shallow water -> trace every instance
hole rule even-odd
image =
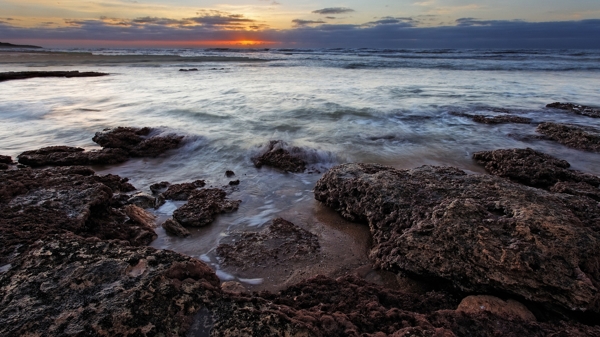
[[[508,134],[534,134],[536,122],[549,121],[566,122],[600,127],[600,120],[543,108],[547,103],[558,101],[600,106],[600,53],[589,51],[451,51],[303,50],[137,50],[98,50],[93,52],[109,55],[138,54],[178,54],[186,56],[245,56],[269,60],[265,62],[175,62],[90,64],[73,61],[58,63],[3,63],[0,54],[0,71],[57,70],[99,71],[111,73],[106,77],[61,79],[51,78],[0,82],[0,154],[15,156],[24,151],[52,145],[65,145],[98,148],[91,140],[95,132],[114,126],[158,126],[161,132],[186,135],[184,147],[155,159],[137,159],[112,167],[93,167],[100,174],[115,173],[128,178],[139,189],[147,192],[150,184],[161,181],[176,183],[205,179],[210,186],[228,186],[225,170],[233,170],[242,184],[230,190],[230,198],[242,200],[240,210],[220,217],[211,226],[193,231],[192,238],[179,239],[166,236],[161,228],[156,229],[159,236],[152,246],[175,250],[209,261],[216,269],[220,268],[213,251],[219,240],[233,230],[257,230],[270,219],[279,215],[320,235],[327,243],[345,242],[359,253],[354,262],[338,262],[342,251],[328,253],[332,260],[326,268],[332,273],[346,263],[357,265],[366,261],[366,240],[353,237],[369,235],[366,227],[332,226],[340,219],[313,200],[312,189],[320,174],[284,174],[267,168],[255,169],[249,159],[274,138],[305,149],[312,169],[322,172],[333,165],[345,162],[375,162],[402,168],[411,168],[426,164],[455,166],[477,174],[484,171],[470,159],[472,152],[502,148],[531,147],[569,161],[575,169],[600,175],[600,155],[570,149],[549,141],[519,141]],[[497,115],[497,107],[533,119],[533,124],[481,125],[466,118],[450,115],[451,111]],[[156,212],[161,220],[169,216],[178,204],[168,203]],[[262,277],[229,275],[223,270],[220,277],[246,280],[250,285]],[[179,68],[199,68],[198,72],[179,72]],[[282,275],[277,282],[287,282]]]

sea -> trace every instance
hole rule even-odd
[[[600,127],[600,120],[544,107],[550,102],[568,102],[600,107],[600,50],[504,50],[303,49],[51,49],[46,51],[114,56],[133,55],[172,55],[180,58],[150,62],[80,62],[69,58],[59,62],[0,62],[0,71],[69,70],[107,72],[110,76],[72,79],[44,78],[0,82],[0,154],[16,157],[21,152],[58,144],[93,149],[100,148],[91,139],[97,131],[118,126],[153,127],[156,135],[173,133],[186,136],[183,147],[156,158],[133,159],[120,165],[93,167],[98,174],[118,174],[126,178],[142,192],[150,193],[149,186],[157,182],[181,183],[202,179],[210,186],[227,188],[229,198],[243,200],[238,211],[220,216],[211,226],[192,230],[192,237],[184,239],[168,236],[159,225],[156,229],[159,238],[152,244],[156,248],[173,250],[199,258],[212,266],[222,280],[234,280],[252,286],[269,288],[291,280],[291,273],[271,280],[268,272],[228,270],[222,266],[214,248],[233,232],[262,230],[270,219],[282,217],[318,235],[324,247],[324,270],[314,266],[308,273],[340,273],[342,265],[367,263],[368,229],[366,225],[348,223],[314,200],[312,188],[326,170],[341,163],[356,162],[378,163],[404,169],[427,165],[446,165],[458,167],[471,174],[486,173],[471,158],[473,152],[506,148],[532,148],[569,161],[574,169],[600,175],[600,154],[571,149],[557,143],[535,138],[537,123],[548,121]],[[300,147],[310,168],[304,173],[285,173],[266,167],[254,168],[251,158],[261,153],[271,140],[283,140],[289,148]],[[532,124],[479,124],[460,113],[495,116],[509,113],[532,119]],[[168,218],[181,202],[168,202],[154,212],[158,223]],[[217,57],[216,61],[198,62],[198,57]],[[245,57],[249,60],[228,61],[222,57]],[[232,188],[227,182],[238,178],[241,184]],[[225,170],[235,171],[235,178],[225,177]]]

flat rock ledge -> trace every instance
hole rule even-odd
[[[560,143],[571,148],[594,152],[600,152],[600,131],[594,128],[565,124],[548,122],[539,124],[536,130],[537,132],[542,134],[546,138]]]
[[[460,290],[469,292],[505,294],[537,303],[550,310],[584,312],[600,319],[600,255],[600,208],[597,201],[589,198],[549,192],[520,185],[498,177],[486,175],[468,175],[457,168],[425,166],[410,170],[401,170],[374,164],[344,164],[330,169],[315,185],[315,197],[351,221],[368,223],[373,237],[373,245],[369,256],[381,268],[392,271],[402,271],[424,277],[445,280]]]
[[[569,111],[574,113],[580,115],[597,118],[600,118],[600,109],[582,105],[577,104],[569,103],[554,102],[546,105],[547,108],[552,108],[556,109]]]
[[[529,118],[508,114],[493,116],[479,115],[457,112],[453,111],[449,114],[460,117],[465,117],[469,118],[478,123],[487,124],[505,124],[510,123],[525,124],[529,124],[533,121]]]
[[[268,146],[262,154],[252,158],[253,164],[258,168],[262,167],[263,165],[273,167],[281,170],[285,172],[289,172],[300,173],[305,171],[306,169],[307,162],[301,158],[303,152],[301,148],[297,147],[288,147],[287,143],[280,140],[274,140],[269,142]]]
[[[11,80],[24,79],[44,77],[61,77],[65,78],[82,77],[94,77],[105,76],[109,75],[108,73],[94,72],[65,71],[27,71],[23,72],[0,72],[0,82],[5,81]]]
[[[213,222],[217,215],[224,213],[232,212],[236,210],[241,202],[240,200],[231,200],[227,199],[227,193],[223,190],[216,188],[211,189],[202,189],[194,191],[190,195],[186,204],[174,211],[173,218],[180,224],[185,227],[203,227]]]

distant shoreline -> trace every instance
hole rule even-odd
[[[2,42],[0,42],[0,48],[26,48],[39,49],[43,49],[43,47],[31,45],[20,45]]]

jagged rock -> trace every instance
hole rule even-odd
[[[184,136],[170,135],[159,137],[158,136],[150,137],[149,136],[153,129],[146,127],[142,128],[122,127],[118,127],[113,129],[105,129],[104,131],[96,133],[92,140],[104,148],[113,148],[125,150],[131,157],[155,157],[171,149],[174,149],[180,146]]]
[[[600,177],[568,169],[570,165],[567,161],[558,159],[549,155],[534,150],[530,148],[524,149],[502,149],[498,150],[477,152],[473,154],[473,158],[479,164],[484,166],[487,172],[523,184],[534,187],[543,188],[549,188],[560,182],[585,183],[597,188],[600,184]]]
[[[206,185],[204,180],[196,180],[195,182],[189,183],[176,184],[170,185],[166,191],[162,193],[163,197],[168,200],[178,200],[183,201],[188,200],[189,196],[195,191],[205,186]]]
[[[490,116],[469,114],[465,113],[451,111],[450,114],[461,117],[465,117],[469,118],[478,123],[489,124],[503,124],[510,123],[529,124],[532,122],[531,118],[528,118],[509,114],[505,115]]]
[[[13,262],[10,270],[0,275],[0,335],[9,336],[183,336],[190,327],[197,312],[214,302],[220,292],[218,279],[210,268],[201,262],[174,252],[146,247],[126,247],[115,241],[100,241],[96,239],[83,239],[74,235],[44,237],[33,245],[28,252]]]
[[[558,142],[566,146],[577,149],[595,152],[600,152],[600,131],[595,128],[547,122],[539,125],[536,130],[547,138]]]
[[[344,164],[329,170],[316,184],[315,197],[351,221],[367,222],[374,238],[370,256],[380,268],[393,271],[403,271],[429,278],[433,277],[451,282],[457,288],[464,291],[502,293],[535,302],[552,310],[569,310],[592,313],[600,318],[600,255],[593,253],[600,250],[600,209],[597,202],[592,199],[552,193],[520,185],[498,177],[485,175],[468,175],[456,168],[424,166],[413,170],[399,170],[375,164]]]
[[[201,189],[191,193],[186,204],[174,211],[173,218],[179,222],[182,226],[199,227],[205,226],[211,223],[216,217],[219,214],[236,210],[241,202],[240,200],[230,200],[226,199],[226,192],[220,189]]]
[[[108,73],[92,72],[66,71],[26,71],[22,72],[4,72],[0,73],[0,82],[9,80],[26,79],[40,77],[63,77],[67,78],[78,77],[94,77],[105,76],[109,75]]]
[[[260,232],[234,232],[216,248],[217,254],[223,259],[222,264],[226,266],[233,266],[245,269],[260,266],[267,266],[270,268],[278,264],[305,259],[311,259],[320,251],[320,247],[317,236],[281,218],[278,218],[271,221],[267,228]]]
[[[181,237],[186,237],[190,235],[191,235],[191,233],[174,219],[167,219],[162,225],[162,226],[168,234]]]
[[[65,146],[51,146],[32,151],[25,151],[18,156],[18,163],[34,167],[46,166],[50,165],[55,166],[88,165],[115,164],[125,162],[128,158],[128,154],[124,151],[120,149],[107,149],[88,151],[87,152],[80,148]]]
[[[254,164],[258,169],[264,165],[274,167],[287,172],[304,172],[306,168],[306,162],[300,157],[302,150],[297,147],[293,147],[288,150],[284,148],[287,144],[280,140],[274,140],[269,143],[268,149],[260,155],[252,158]]]
[[[124,192],[129,192],[134,191],[137,189],[127,181],[130,179],[126,178],[121,178],[120,176],[111,174],[101,176],[95,175],[94,178],[99,182],[111,188],[115,193]]]
[[[2,260],[23,252],[32,243],[51,234],[74,233],[83,236],[96,236],[102,238],[124,240],[133,245],[148,244],[156,237],[152,229],[142,225],[125,224],[126,217],[122,211],[113,209],[113,190],[96,177],[93,170],[78,166],[68,166],[40,170],[24,169],[0,171],[0,263],[7,261]]]
[[[149,186],[151,187],[149,187],[153,194],[159,194],[165,192],[170,185],[170,183],[168,182],[159,182],[161,183],[156,183]]]
[[[156,204],[156,197],[153,196],[142,192],[140,192],[131,196],[128,200],[128,204],[130,204],[135,205],[144,209],[145,208],[154,208]]]
[[[586,116],[591,117],[600,118],[600,109],[590,107],[586,106],[569,103],[565,103],[555,102],[547,105],[545,107],[569,111],[577,114]]]

